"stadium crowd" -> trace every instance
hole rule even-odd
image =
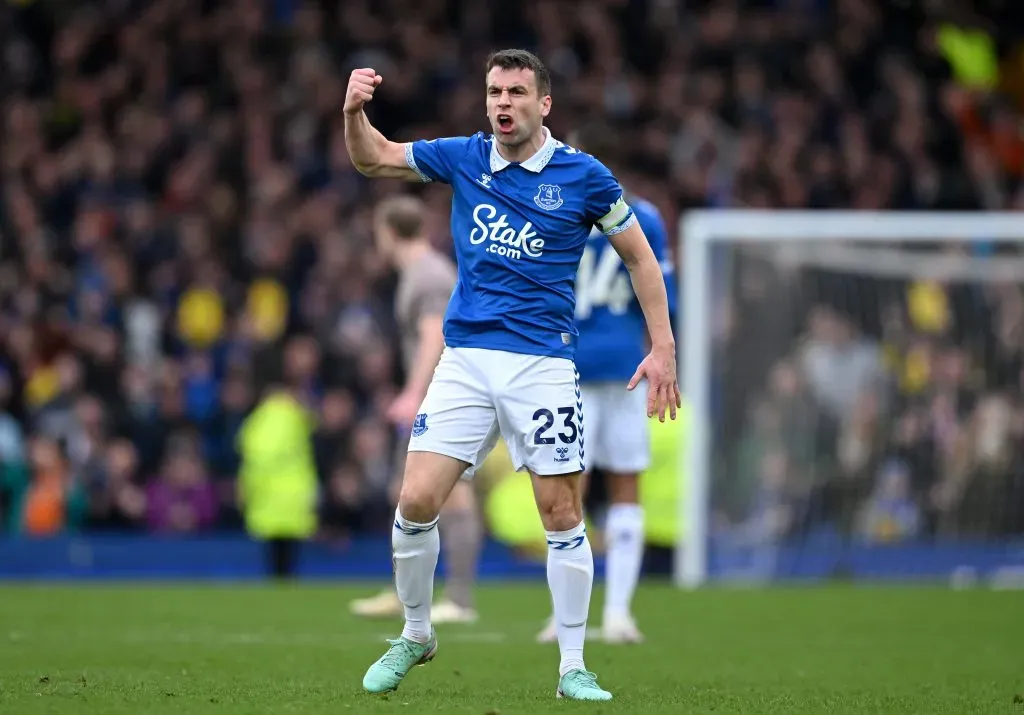
[[[961,243],[842,253],[807,245],[790,253],[746,247],[734,251],[723,297],[726,308],[716,343],[719,404],[713,484],[716,528],[740,544],[770,544],[796,536],[840,534],[882,543],[914,538],[988,539],[1024,534],[1024,276],[1017,262],[1019,246],[985,243],[983,230]],[[1020,8],[989,3],[982,14],[971,14],[963,3],[913,21],[893,8],[864,2],[836,3],[841,21],[832,35],[815,38],[794,74],[800,87],[771,94],[776,131],[765,134],[756,120],[741,132],[729,203],[758,207],[994,211],[1024,209],[1024,131]],[[764,67],[778,66],[761,60],[740,65],[732,90],[740,96],[764,96]],[[925,267],[937,256],[945,258],[950,280],[935,280]],[[1004,281],[983,280],[999,262]]]
[[[1,10],[0,241],[0,526],[30,536],[99,528],[186,532],[237,527],[238,429],[268,384],[287,384],[319,416],[314,441],[322,494],[322,527],[337,534],[386,527],[394,429],[384,416],[400,380],[392,315],[393,276],[373,247],[370,216],[377,199],[409,187],[365,180],[348,164],[339,116],[345,80],[354,66],[374,66],[385,79],[369,110],[376,126],[395,140],[483,130],[482,59],[497,46],[523,46],[537,51],[551,66],[555,104],[549,124],[557,137],[596,113],[621,127],[631,169],[620,180],[660,207],[670,228],[687,208],[702,207],[1024,209],[1024,51],[1021,12],[1012,2],[931,7],[866,0],[816,1],[546,0],[520,2],[231,0],[110,0],[79,5],[38,1],[5,4]],[[818,272],[801,308],[777,302],[798,292],[769,273],[748,292],[731,296],[732,320],[722,342],[725,394],[719,418],[718,522],[735,526],[768,517],[772,535],[792,534],[812,516],[883,534],[965,527],[1021,529],[1024,421],[1021,398],[1024,307],[1019,284],[989,291],[930,286],[949,318],[925,325],[899,299],[880,307],[858,301],[878,291],[837,287],[838,278]],[[414,187],[435,210],[432,238],[448,247],[446,187]],[[903,367],[903,388],[882,390],[887,357]],[[1019,509],[1001,520],[986,516],[1011,490]],[[846,366],[872,387],[854,391]],[[807,348],[794,352],[792,338],[807,329]]]

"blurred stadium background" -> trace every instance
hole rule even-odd
[[[481,576],[480,623],[444,634],[444,658],[390,701],[359,699],[358,678],[394,624],[369,624],[347,616],[345,602],[390,578],[388,485],[396,430],[384,414],[402,379],[391,312],[396,278],[373,248],[370,217],[377,201],[393,192],[416,191],[433,209],[431,237],[448,251],[448,188],[365,180],[348,164],[339,110],[350,69],[372,65],[386,78],[369,110],[378,128],[395,140],[484,130],[482,59],[498,46],[533,48],[553,70],[555,136],[596,115],[620,128],[629,159],[622,182],[659,206],[670,229],[691,209],[848,209],[991,212],[1024,210],[1024,8],[1018,0],[523,0],[516,2],[433,0],[8,0],[0,9],[0,581],[0,711],[24,713],[385,712],[402,703],[451,712],[549,712],[554,684],[532,638],[547,613],[542,533],[525,476],[512,474],[500,449],[477,480],[489,532]],[[977,577],[1019,582],[1024,553],[1024,279],[1020,247],[977,235],[931,245],[735,244],[713,255],[713,351],[709,525],[711,579]],[[597,644],[587,654],[626,712],[865,713],[984,713],[1020,711],[1021,594],[908,588],[679,592],[648,580],[637,596],[644,658]],[[282,479],[316,480],[316,513],[247,512],[240,496],[238,432],[272,385],[298,394],[316,420],[309,434],[280,434],[314,446],[315,474],[282,469]],[[684,423],[655,430],[655,466],[644,478],[649,577],[667,573],[682,532]],[[327,587],[215,587],[212,580],[264,577],[266,538],[301,535],[300,578],[331,578]],[[600,534],[603,494],[598,477],[588,512]],[[148,578],[200,582],[142,586]]]
[[[1024,210],[1024,26],[1016,3],[615,0],[456,3],[439,0],[365,2],[120,0],[84,4],[38,0],[8,3],[0,10],[3,174],[0,180],[0,460],[1,576],[254,575],[264,568],[238,497],[239,430],[269,385],[287,384],[313,411],[319,506],[300,569],[310,575],[387,576],[388,481],[395,429],[382,415],[401,378],[391,311],[395,279],[373,247],[369,218],[376,200],[395,191],[417,190],[434,210],[432,238],[446,250],[448,189],[365,181],[346,161],[339,107],[349,69],[372,64],[387,79],[370,111],[381,131],[396,139],[473,132],[485,127],[478,82],[482,58],[496,46],[532,47],[550,64],[554,79],[553,131],[562,137],[584,118],[599,114],[621,128],[630,159],[623,182],[658,205],[671,227],[690,208]],[[954,281],[929,280],[911,253],[830,255],[809,247],[793,259],[741,247],[716,262],[716,359],[712,536],[730,544],[780,544],[825,554],[803,576],[822,576],[847,571],[846,550],[863,543],[928,543],[949,536],[996,544],[1024,533],[1024,271],[992,285],[983,261],[1019,261],[1019,246],[978,241],[932,247],[954,263]],[[510,473],[499,451],[479,484],[493,537],[482,569],[486,576],[542,572],[529,554],[538,541],[526,481]],[[674,509],[683,431],[666,436],[647,487],[651,573],[665,572],[681,527]],[[590,512],[600,522],[600,479]]]
[[[123,0],[84,4],[39,0],[7,3],[0,12],[3,163],[0,210],[0,459],[0,524],[9,537],[0,560],[0,576],[163,572],[186,575],[259,573],[260,552],[247,542],[238,495],[238,430],[269,384],[285,383],[300,393],[319,420],[313,435],[321,506],[301,568],[314,574],[385,575],[392,427],[382,413],[401,378],[391,313],[394,277],[372,246],[369,216],[379,197],[410,187],[363,180],[348,164],[338,110],[349,69],[371,64],[387,78],[371,117],[386,134],[399,140],[483,129],[478,72],[485,54],[496,46],[533,47],[552,67],[556,105],[550,124],[558,136],[597,113],[621,127],[630,158],[623,182],[658,205],[670,226],[693,208],[829,208],[992,211],[1024,209],[1024,50],[1020,9],[1015,3],[605,0],[506,3]],[[941,246],[963,269],[957,282],[920,281],[906,252],[883,264],[859,254],[837,268],[827,256],[781,264],[754,250],[736,250],[715,264],[721,329],[716,348],[714,531],[730,543],[811,544],[826,555],[814,569],[842,571],[848,537],[889,543],[959,535],[996,541],[1024,531],[1024,274],[991,286],[978,260],[1019,255],[1019,247],[979,242]],[[499,452],[480,484],[496,546],[485,557],[484,574],[507,575],[532,567],[503,546],[530,551],[535,533],[525,482],[510,474]],[[666,571],[678,533],[675,449],[667,448],[648,481],[651,571]],[[418,189],[435,210],[432,237],[447,249],[447,187]],[[601,488],[597,488],[591,510],[600,520]]]

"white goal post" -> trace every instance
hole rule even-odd
[[[781,244],[801,242],[926,242],[1021,241],[1024,237],[1024,213],[998,212],[908,212],[729,210],[695,210],[682,216],[679,223],[678,248],[682,261],[679,290],[683,305],[677,317],[676,336],[680,344],[680,384],[691,415],[685,453],[680,470],[679,541],[675,548],[674,581],[678,587],[699,588],[708,578],[708,528],[712,449],[709,419],[711,413],[712,339],[711,249],[718,244]]]

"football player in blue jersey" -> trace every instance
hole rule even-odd
[[[612,696],[584,666],[583,650],[593,581],[593,557],[582,517],[581,480],[585,467],[582,397],[573,360],[578,336],[574,318],[576,273],[593,225],[603,230],[627,267],[651,337],[651,350],[640,362],[627,387],[634,390],[646,379],[648,416],[674,417],[681,402],[677,383],[675,349],[664,282],[658,261],[616,179],[601,162],[556,140],[543,124],[552,107],[549,73],[538,58],[522,49],[492,53],[485,66],[486,107],[492,133],[405,143],[391,142],[372,126],[363,108],[384,79],[372,69],[356,69],[350,76],[344,107],[346,145],[354,166],[366,176],[450,183],[453,191],[450,228],[456,251],[458,278],[444,318],[445,348],[414,424],[391,538],[396,588],[406,614],[403,632],[364,675],[363,688],[376,693],[394,690],[413,666],[431,661],[438,648],[429,610],[439,549],[437,515],[457,480],[470,477],[501,436],[516,468],[529,470],[548,543],[547,578],[552,597],[560,654],[557,696],[580,700],[610,700]]]
[[[577,274],[575,315],[579,336],[575,361],[579,372],[585,412],[588,443],[587,467],[603,471],[610,500],[605,531],[607,548],[605,601],[600,635],[608,643],[633,643],[643,641],[631,612],[631,602],[639,578],[644,550],[644,516],[638,501],[638,475],[650,465],[650,441],[644,389],[625,390],[646,349],[647,329],[626,268],[610,240],[596,227],[589,235]],[[665,276],[670,313],[674,310],[675,292],[672,263],[667,256],[667,233],[659,211],[653,204],[627,192],[625,196],[652,248]],[[596,157],[613,171],[618,167],[621,142],[611,128],[600,121],[585,124],[571,139],[575,147]],[[557,622],[552,617],[537,639],[543,643],[557,640]]]

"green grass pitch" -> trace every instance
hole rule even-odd
[[[1024,593],[915,587],[807,587],[766,590],[708,590],[687,594],[656,583],[642,586],[635,608],[649,641],[640,647],[588,643],[587,664],[617,697],[612,703],[588,704],[554,700],[558,647],[535,645],[533,637],[547,611],[548,597],[542,584],[486,585],[479,594],[482,620],[474,626],[439,627],[440,651],[435,662],[412,671],[398,691],[386,697],[361,692],[363,670],[383,652],[383,638],[394,635],[398,623],[358,621],[347,614],[347,599],[374,591],[373,586],[333,585],[271,586],[69,585],[0,586],[0,713],[23,715],[47,713],[99,715],[221,715],[303,713],[462,713],[502,715],[561,713],[784,713],[788,715],[843,713],[958,715],[1024,712]],[[601,595],[597,593],[591,613],[600,613]]]

